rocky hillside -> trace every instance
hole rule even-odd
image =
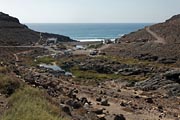
[[[36,43],[39,39],[39,32],[34,31],[30,29],[25,25],[21,24],[17,18],[12,17],[7,14],[0,12],[0,45],[24,45]],[[43,33],[42,32],[42,36],[45,36],[45,38],[50,37],[54,37],[58,38],[59,41],[67,42],[68,41],[74,41],[68,37],[60,35],[55,34]]]
[[[150,26],[150,29],[156,33],[161,37],[164,37],[162,38],[166,39],[166,41],[170,43],[174,43],[175,41],[177,42],[179,41],[180,43],[180,34],[179,36],[180,30],[180,14],[178,15],[176,15],[171,18],[167,20],[165,21],[167,22],[157,24]],[[129,42],[134,41],[136,42],[145,41],[143,42],[147,41],[156,40],[152,35],[147,32],[145,28],[143,29],[141,29],[135,32],[133,32],[129,34],[125,35],[121,38],[119,38],[119,41],[124,41]]]
[[[119,43],[120,44],[112,45],[112,49],[108,49],[105,51],[111,54],[130,56],[136,57],[142,59],[147,58],[154,58],[155,62],[157,60],[161,61],[162,59],[165,60],[165,59],[171,62],[176,60],[180,60],[180,49],[179,51],[180,45],[180,15],[176,15],[162,23],[157,24],[150,26],[148,26],[135,32],[125,35],[121,38],[116,39]]]

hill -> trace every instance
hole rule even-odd
[[[165,59],[169,61],[174,60],[180,60],[180,49],[179,51],[180,45],[180,15],[176,15],[162,23],[157,24],[150,26],[148,26],[144,28],[139,30],[123,36],[123,37],[116,39],[117,40],[119,44],[112,45],[110,49],[106,49],[106,52],[117,55],[130,56],[138,58],[143,59],[143,57],[148,58],[157,58],[154,60],[158,60],[160,61]]]
[[[7,14],[0,12],[0,45],[27,45],[36,43],[39,39],[40,33],[36,31],[34,31],[30,29],[25,25],[21,24],[17,18],[10,16]],[[58,41],[66,42],[70,41],[74,41],[73,40],[66,36],[54,34],[44,33],[42,33],[43,38],[54,37],[58,38]]]

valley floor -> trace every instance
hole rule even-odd
[[[53,50],[39,48],[35,48],[23,50],[22,50],[12,51],[11,52],[9,61],[3,61],[2,59],[0,70],[0,90],[1,94],[0,99],[0,111],[1,119],[6,120],[14,119],[15,120],[21,119],[28,120],[43,120],[48,118],[50,120],[64,120],[68,119],[79,120],[153,120],[176,120],[180,119],[180,111],[179,84],[176,80],[169,79],[165,73],[175,70],[178,75],[179,68],[175,68],[176,64],[164,64],[143,60],[139,60],[134,58],[114,56],[104,54],[102,55],[89,55],[91,51],[95,50],[94,48],[83,50],[76,50],[72,52],[74,53],[69,55],[61,54],[64,52],[58,52],[59,56],[52,56]],[[72,73],[72,75],[67,75],[47,69],[39,67],[39,63],[51,64],[53,63],[59,66],[63,69]],[[108,45],[97,48],[100,52],[112,45]],[[149,80],[153,81],[152,85],[148,84]],[[172,72],[170,77],[174,77]]]

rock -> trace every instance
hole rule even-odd
[[[122,102],[119,104],[123,107],[127,106],[128,104],[124,102]]]
[[[123,68],[125,69],[121,69],[117,72],[120,74],[126,76],[133,75],[137,75],[142,73],[142,70],[138,68]]]
[[[101,101],[101,105],[104,106],[109,106],[111,104],[109,104],[107,99],[105,99]]]
[[[106,53],[104,52],[100,52],[99,55],[106,55]]]
[[[117,94],[112,97],[117,98],[120,96]]]
[[[98,119],[99,120],[106,120],[105,115],[106,114],[100,114],[102,115],[97,115]]]
[[[102,90],[101,90],[99,94],[101,94],[106,95],[106,91]]]
[[[146,98],[145,100],[146,102],[151,104],[154,103],[153,99],[151,98]]]
[[[163,75],[167,78],[165,79],[173,80],[179,83],[180,83],[180,70],[169,70],[171,71],[168,71]]]
[[[80,103],[76,101],[74,103],[73,101],[73,106],[71,106],[75,109],[78,109],[82,107],[81,103]]]
[[[155,76],[146,80],[140,82],[136,82],[135,87],[145,91],[147,91],[159,89],[159,88],[171,83],[173,82],[171,81],[169,81],[162,78],[162,76],[158,75],[156,76]]]
[[[104,63],[104,61],[100,62],[102,61],[93,61],[93,63],[87,63],[89,62],[80,65],[80,70],[86,70],[84,71],[90,70],[94,70],[98,72],[99,73],[103,73],[110,74],[114,73],[112,66],[107,63]],[[100,64],[95,64],[98,63]]]
[[[50,87],[49,86],[47,92],[50,96],[55,97],[57,97],[58,96],[58,92],[52,88]]]
[[[69,107],[65,105],[61,105],[63,112],[64,112],[71,116],[71,112]]]
[[[73,93],[78,93],[79,92],[78,89],[72,90],[75,92]]]
[[[103,114],[103,110],[105,109],[102,108],[95,108],[91,111],[97,114]]]
[[[158,59],[158,56],[154,56],[149,54],[141,54],[137,56],[134,58],[138,58],[140,60],[155,61],[159,60]]]
[[[116,115],[114,119],[115,120],[126,120],[124,116],[125,115],[120,114],[118,115]]]
[[[121,92],[121,89],[118,89],[117,92]]]
[[[75,100],[69,100],[65,102],[65,103],[75,109],[78,109],[82,107],[82,104],[79,102]]]
[[[166,85],[167,86],[163,89],[167,90],[167,94],[170,96],[180,96],[180,84],[178,83],[174,83],[170,84]]]
[[[66,101],[65,102],[66,105],[72,106],[73,102],[73,101],[74,100],[70,99]]]
[[[85,103],[89,103],[88,102],[87,98],[84,97],[80,99],[81,102],[84,106]]]
[[[75,90],[71,89],[68,94],[67,96],[71,98],[74,98],[75,96],[74,97],[75,93],[74,95],[74,91]]]
[[[136,96],[133,98],[139,99],[140,97],[141,96]]]
[[[73,75],[73,74],[69,72],[65,72],[65,76],[72,77]]]
[[[158,110],[161,112],[163,112],[163,106],[158,106]]]
[[[162,58],[157,61],[160,63],[167,64],[171,64],[176,63],[177,59],[175,58]]]
[[[55,88],[57,86],[57,82],[56,81],[52,81],[48,83],[48,86],[52,88]]]
[[[85,103],[83,107],[87,110],[87,108],[88,110],[90,106],[89,103]]]
[[[127,82],[125,86],[128,87],[134,87],[134,86],[136,82],[134,81],[129,81],[128,84]]]
[[[101,102],[102,98],[101,97],[97,97],[96,100],[97,102]]]

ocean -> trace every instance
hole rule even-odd
[[[129,33],[145,27],[146,26],[153,25],[150,23],[87,23],[89,24],[85,23],[28,23],[27,26],[32,29],[37,31],[44,32],[52,33],[69,36],[71,38],[75,40],[82,41],[99,41],[105,39],[114,39],[122,36]]]

